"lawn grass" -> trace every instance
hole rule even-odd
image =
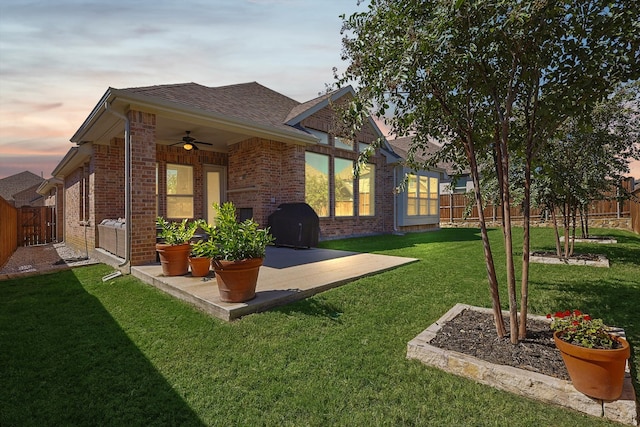
[[[101,277],[113,270],[101,264],[52,274],[0,282],[0,425],[146,425],[296,426],[359,425],[570,426],[596,426],[617,424],[503,392],[406,360],[406,343],[458,302],[487,307],[491,305],[478,229],[445,229],[437,232],[323,242],[322,247],[414,257],[421,261],[351,283],[302,301],[228,323],[211,317],[127,275],[103,284]],[[634,378],[637,389],[640,343],[640,238],[626,231],[592,230],[618,238],[618,245],[577,244],[579,251],[604,253],[611,259],[611,268],[536,264],[531,266],[530,311],[539,314],[576,307],[624,328],[635,351],[633,356]],[[553,249],[552,230],[533,229],[533,248]],[[504,256],[501,252],[501,230],[491,230],[498,270],[504,288]],[[503,289],[503,304],[508,299]]]

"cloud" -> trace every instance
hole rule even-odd
[[[3,0],[0,6],[0,78],[0,146],[1,168],[9,167],[5,157],[24,153],[24,162],[48,152],[55,154],[66,152],[71,145],[68,141],[109,87],[122,88],[172,83],[195,82],[211,87],[255,81],[300,101],[312,100],[332,79],[331,67],[340,65],[340,14],[356,11],[356,0],[184,0],[140,0],[136,2],[125,0],[55,0]],[[42,169],[51,171],[61,156],[50,166]],[[16,156],[10,164],[20,162]]]

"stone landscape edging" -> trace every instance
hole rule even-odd
[[[421,361],[425,364],[462,377],[468,378],[489,386],[533,399],[566,407],[591,415],[608,419],[629,425],[638,426],[637,404],[628,364],[626,372],[623,394],[619,400],[612,402],[602,402],[588,397],[579,392],[567,381],[530,371],[509,366],[490,363],[469,355],[436,347],[429,344],[435,337],[443,325],[467,309],[492,314],[492,310],[463,304],[456,305],[407,344],[407,358]],[[548,322],[547,317],[530,315],[528,319]],[[504,312],[508,317],[508,312]]]
[[[596,267],[609,268],[610,264],[608,259],[606,256],[599,254],[593,254],[598,257],[598,260],[590,260],[570,258],[560,258],[556,256],[541,256],[532,254],[529,259],[530,263],[553,264],[580,265]]]
[[[578,238],[572,239],[574,243],[584,243],[605,244],[617,244],[617,239],[607,236],[598,236],[601,238]],[[564,236],[560,236],[559,241],[564,244]]]

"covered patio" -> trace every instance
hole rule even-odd
[[[264,264],[260,271],[256,293],[256,298],[244,303],[226,303],[221,301],[213,272],[204,278],[191,277],[190,274],[184,276],[168,277],[163,276],[160,264],[153,264],[131,267],[131,274],[143,281],[212,315],[226,321],[230,321],[251,313],[260,312],[295,301],[300,300],[329,289],[345,284],[358,278],[374,274],[416,261],[418,259],[365,253],[361,253],[315,248],[305,249],[297,249],[281,247],[268,247]]]

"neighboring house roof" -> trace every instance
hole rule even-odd
[[[44,180],[43,178],[29,171],[25,171],[2,179],[0,179],[0,194],[6,201],[13,201],[15,195],[34,186],[40,185]]]
[[[404,159],[407,159],[409,150],[413,137],[409,136],[407,137],[403,137],[388,141],[389,143],[397,154]],[[442,148],[435,143],[429,141],[424,148],[424,150],[419,150],[415,152],[414,157],[417,161],[422,162],[426,161],[431,156],[440,150]],[[445,162],[439,162],[436,167],[448,173],[453,169],[453,165]]]
[[[17,205],[25,206],[24,205],[34,206],[42,201],[43,196],[37,193],[37,190],[42,183],[43,182],[32,185],[28,188],[14,194],[13,196]]]

